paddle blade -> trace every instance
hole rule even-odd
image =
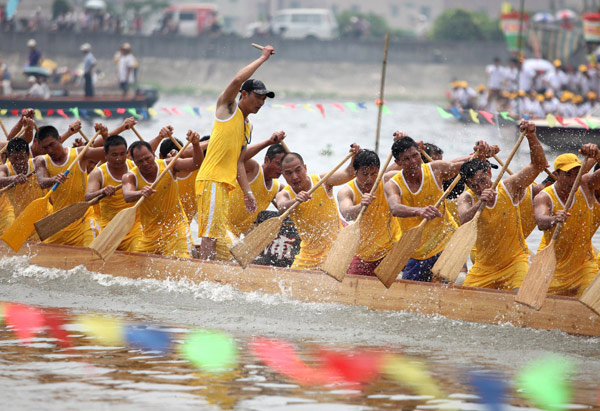
[[[35,228],[41,241],[45,240],[66,227],[83,217],[89,207],[88,202],[78,202],[70,205],[49,215],[34,223]]]
[[[594,311],[600,316],[600,276],[596,276],[596,277],[589,287],[584,292],[580,299],[581,302],[590,308]]]
[[[424,225],[421,224],[408,230],[403,234],[399,241],[395,244],[387,255],[375,270],[375,273],[381,282],[388,288],[393,284],[399,274],[404,268],[409,260],[421,243]]]
[[[276,237],[281,229],[282,221],[281,217],[277,217],[275,218],[270,218],[259,225],[248,234],[242,241],[231,248],[230,251],[238,263],[245,269]]]
[[[118,247],[125,237],[130,231],[134,224],[136,219],[136,213],[137,207],[134,206],[120,211],[107,225],[97,237],[92,242],[89,248],[92,250],[105,261],[109,258]]]
[[[444,278],[451,282],[455,282],[461,269],[465,264],[477,238],[477,222],[475,218],[459,227],[455,233],[454,233],[432,269],[434,275]]]
[[[41,197],[31,202],[17,217],[14,222],[5,232],[2,236],[1,239],[15,251],[19,250],[32,233],[34,230],[34,223],[44,217],[47,213],[48,201],[48,197]]]
[[[357,250],[360,240],[360,224],[351,224],[343,228],[343,229],[339,234],[331,250],[330,250],[326,259],[320,268],[322,270],[337,280],[342,281]]]
[[[537,310],[541,309],[556,267],[556,258],[554,246],[554,242],[552,241],[544,249],[537,253],[533,259],[528,272],[519,290],[515,299],[518,302],[529,306]]]

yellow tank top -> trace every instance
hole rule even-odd
[[[443,217],[431,220],[426,223],[423,231],[422,242],[411,258],[419,260],[424,260],[432,257],[441,252],[449,240],[451,235],[456,229],[457,226],[443,202],[440,210]],[[436,181],[431,169],[430,164],[422,164],[422,181],[421,186],[417,192],[412,192],[405,181],[403,174],[403,170],[396,174],[392,179],[400,189],[402,197],[402,204],[411,207],[425,207],[429,205],[434,205],[444,192]],[[416,226],[422,221],[422,217],[410,217],[408,218],[398,218],[401,229],[403,233]]]
[[[289,216],[294,222],[301,241],[301,252],[306,256],[318,258],[324,258],[325,253],[329,251],[338,234],[340,227],[340,222],[336,203],[334,199],[328,195],[323,185],[313,192],[311,201],[301,202]],[[311,181],[311,189],[319,180],[319,175],[309,174]],[[290,186],[286,186],[285,189],[289,194],[291,199],[296,199],[296,194]]]
[[[36,175],[30,175],[28,179],[27,183],[16,185],[13,189],[8,190],[7,194],[14,208],[15,217],[17,216],[34,200],[43,196],[45,191],[39,186]],[[13,176],[17,174],[9,160],[6,164],[9,171],[9,176]],[[30,173],[34,170],[33,159],[28,159],[28,168],[26,174]]]
[[[177,230],[181,224],[188,224],[180,202],[178,187],[174,178],[170,170],[155,187],[156,192],[142,202],[139,208],[139,213],[140,219],[143,229],[143,236],[146,238],[159,238],[167,236]],[[144,178],[136,166],[131,171],[134,175],[136,179],[136,190],[140,190],[146,186],[153,185]],[[155,159],[158,168],[156,178],[166,167],[165,160]]]
[[[533,184],[527,187],[525,195],[519,205],[519,210],[521,221],[521,225],[524,237],[526,239],[537,226],[535,218],[533,207]]]
[[[600,202],[597,200],[595,195],[593,195],[594,199],[593,200],[593,210],[592,214],[591,231],[590,235],[593,237],[593,236],[596,232],[600,226]]]
[[[250,123],[245,123],[243,113],[237,106],[235,112],[228,120],[223,120],[215,119],[206,155],[199,172],[197,176],[197,181],[210,181],[221,182],[227,184],[230,190],[234,188],[237,177],[237,162],[243,147],[248,144],[251,138],[251,133],[252,127]]]
[[[184,211],[189,222],[191,222],[193,218],[197,213],[197,204],[195,187],[195,183],[198,172],[198,170],[194,170],[186,176],[182,178],[177,177],[177,183],[179,191],[181,203]]]
[[[483,209],[477,225],[477,240],[475,246],[475,260],[477,265],[483,266],[487,270],[502,270],[511,264],[518,255],[528,255],[528,251],[522,231],[518,204],[514,204],[502,181],[497,188],[497,194],[495,204],[489,204]],[[467,192],[472,198],[474,203],[480,199],[471,189],[467,188]]]
[[[590,229],[592,221],[592,212],[584,195],[580,187],[576,193],[572,207],[569,211],[571,215],[563,225],[555,244],[555,250],[557,262],[556,274],[572,272],[588,260],[594,259],[591,243],[591,236]],[[553,216],[557,211],[564,210],[564,206],[556,193],[554,185],[544,188],[543,192],[549,195],[552,201],[552,208],[551,212]],[[542,239],[538,250],[545,248],[549,243],[556,227],[545,231],[544,230]]]
[[[446,199],[445,198],[445,202],[446,208],[457,226],[460,226],[460,219],[458,213],[458,208],[457,199],[450,200]]]
[[[134,205],[134,203],[128,203],[124,201],[122,188],[112,196],[105,197],[98,202],[100,207],[99,224],[103,229],[115,216],[119,212]],[[109,171],[107,163],[103,163],[99,168],[102,174],[102,181],[101,188],[108,186],[118,186],[122,184],[122,180],[117,180]],[[128,159],[126,163],[127,167],[127,171],[131,171],[135,167],[133,162]]]
[[[376,261],[384,257],[391,248],[393,244],[399,240],[401,233],[400,226],[396,218],[393,218],[384,194],[383,181],[380,181],[374,194],[375,198],[373,202],[367,207],[363,216],[360,222],[360,242],[356,254],[362,261]],[[355,178],[347,184],[354,194],[353,205],[360,204],[363,195],[356,182]]]
[[[257,211],[251,214],[246,210],[244,200],[244,195],[240,186],[237,183],[235,189],[229,192],[229,208],[227,214],[227,222],[228,230],[238,237],[249,229],[257,217],[259,212],[266,209],[274,198],[279,190],[279,181],[275,179],[271,179],[271,188],[267,189],[265,180],[262,166],[260,166],[258,175],[249,184],[251,190],[257,201]]]
[[[65,183],[59,185],[51,197],[52,202],[55,212],[71,204],[84,201],[85,194],[87,186],[87,172],[81,169],[80,164],[75,164],[71,170]],[[77,156],[77,150],[70,147],[67,159],[62,165],[55,164],[48,155],[44,155],[44,160],[50,177],[63,173],[68,169],[71,163]],[[89,209],[90,214],[94,213]]]

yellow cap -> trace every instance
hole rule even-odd
[[[467,88],[468,86],[468,82],[466,81],[461,81],[460,83],[460,87]]]
[[[453,81],[451,84],[451,88],[456,88],[460,87],[460,81]]]
[[[522,97],[526,95],[526,94],[525,90],[518,90],[518,96],[521,96]]]
[[[575,154],[571,153],[566,153],[561,155],[560,155],[555,159],[554,164],[554,169],[557,170],[568,171],[576,167],[581,167],[581,162]]]
[[[502,97],[509,98],[511,97],[511,93],[509,91],[505,90],[501,91]]]
[[[576,95],[574,96],[573,97],[573,102],[577,104],[583,102],[583,97],[580,95]]]
[[[518,97],[518,93],[516,91],[511,93],[510,94],[510,98],[512,99],[516,99]]]
[[[553,65],[556,67],[561,67],[562,64],[560,60],[559,59],[555,59],[553,62]]]
[[[539,94],[535,97],[537,97],[538,101],[543,102],[545,99],[543,95],[541,94]]]
[[[485,91],[486,87],[483,85],[481,84],[477,86],[476,89],[478,92]]]
[[[552,90],[546,90],[545,94],[544,94],[546,98],[551,98],[555,95],[554,94]]]
[[[589,100],[593,100],[596,99],[596,93],[592,91],[591,91],[587,93],[587,97]]]
[[[588,70],[586,65],[583,64],[579,66],[579,71],[582,72],[586,72]]]

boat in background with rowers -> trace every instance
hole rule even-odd
[[[548,296],[540,312],[515,302],[515,292],[475,288],[444,284],[396,280],[388,290],[376,277],[348,275],[340,282],[318,270],[301,270],[261,265],[251,265],[245,270],[235,263],[176,258],[116,251],[106,263],[87,248],[37,243],[27,243],[17,254],[1,242],[0,255],[4,256],[27,255],[30,264],[51,268],[69,270],[82,265],[89,271],[134,279],[177,280],[183,279],[196,283],[207,281],[231,286],[240,291],[279,294],[292,299],[307,302],[337,303],[354,306],[362,306],[375,310],[405,311],[425,315],[441,316],[455,320],[503,325],[510,324],[516,327],[526,327],[545,330],[560,330],[568,333],[589,336],[600,336],[600,316],[573,297]]]
[[[580,148],[583,144],[592,143],[600,145],[600,117],[597,113],[593,116],[589,116],[581,118],[567,118],[561,119],[562,124],[550,124],[547,119],[536,119],[530,120],[536,125],[536,129],[539,140],[556,151],[575,151]]]

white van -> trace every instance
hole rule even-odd
[[[298,39],[313,38],[324,40],[332,39],[338,36],[338,26],[337,21],[332,11],[327,9],[298,8],[296,9],[283,9],[274,13],[271,24],[271,29],[274,34],[280,35],[284,38]]]

